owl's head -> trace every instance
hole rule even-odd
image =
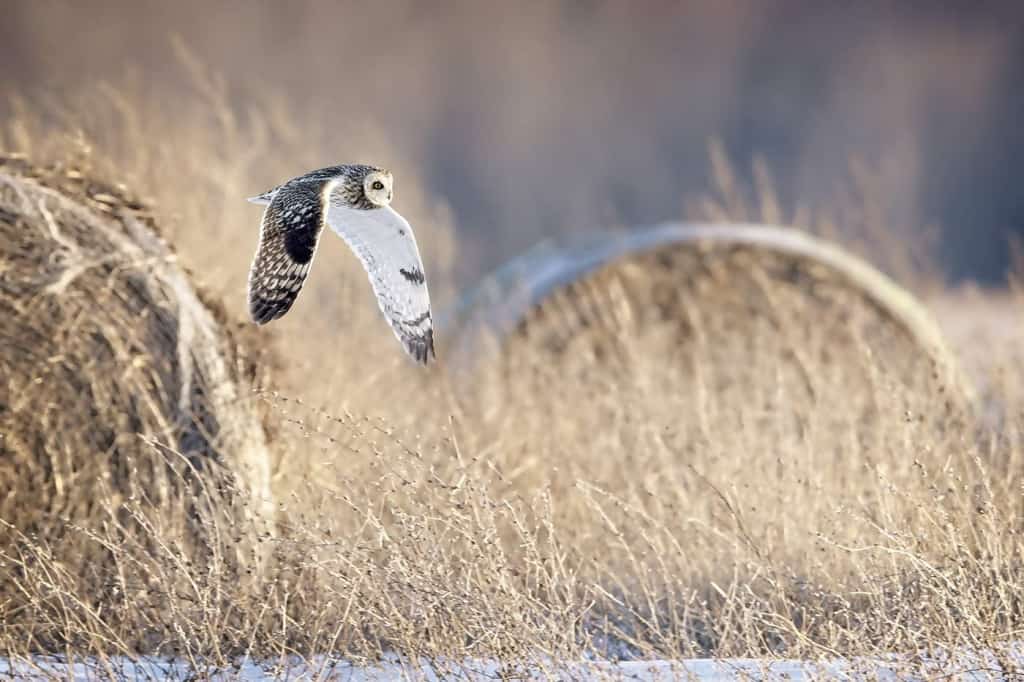
[[[372,169],[368,171],[363,179],[363,192],[369,202],[378,207],[383,207],[390,204],[393,194],[393,176],[389,171],[381,169]]]

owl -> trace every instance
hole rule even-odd
[[[291,308],[309,273],[322,230],[326,224],[343,239],[357,256],[367,273],[381,311],[408,354],[418,362],[426,364],[430,355],[436,358],[427,281],[414,234],[408,222],[390,206],[393,195],[393,176],[389,171],[369,165],[353,164],[323,168],[292,179],[262,194],[249,198],[249,202],[265,205],[258,245],[248,278],[248,301],[250,317],[257,324],[262,325],[281,317]]]

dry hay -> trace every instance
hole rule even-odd
[[[932,443],[959,438],[970,415],[970,393],[930,316],[913,297],[865,263],[828,244],[792,230],[748,225],[672,225],[624,236],[603,236],[534,252],[507,266],[478,292],[448,335],[478,360],[459,385],[468,420],[490,421],[503,445],[519,452],[516,472],[546,461],[559,468],[558,478],[589,480],[616,490],[624,485],[663,499],[675,485],[692,494],[688,515],[697,520],[720,494],[707,486],[735,486],[734,509],[749,490],[762,486],[761,499],[829,508],[829,500],[848,499],[859,504],[882,493],[876,487],[848,487],[851,481],[869,481],[862,467],[879,466],[904,481],[913,476],[913,458],[894,463],[894,453],[912,451],[915,439]],[[778,517],[761,515],[746,525],[754,537],[771,537]],[[587,464],[579,466],[564,453],[588,450]],[[480,344],[481,330],[499,330],[490,347]],[[501,412],[486,413],[475,406],[501,404]]]
[[[484,332],[498,331],[504,361],[516,365],[519,355],[536,357],[540,364],[566,364],[568,355],[595,361],[607,371],[615,371],[641,337],[662,335],[662,353],[647,356],[656,365],[666,369],[688,354],[679,371],[700,367],[716,374],[712,388],[739,380],[739,373],[762,361],[789,364],[798,374],[798,383],[810,396],[816,393],[809,370],[842,365],[857,366],[856,375],[867,379],[879,372],[901,386],[920,387],[919,381],[934,381],[932,388],[951,389],[947,401],[964,402],[972,393],[937,325],[920,301],[866,263],[835,246],[795,230],[758,225],[669,224],[627,235],[598,235],[556,246],[545,245],[510,263],[471,294],[452,331],[461,352],[486,355],[479,344]],[[872,370],[866,378],[863,374],[865,359]],[[821,357],[806,355],[820,348]]]
[[[268,444],[259,410],[252,397],[256,363],[242,352],[238,337],[219,308],[202,299],[160,235],[145,206],[120,188],[89,179],[88,172],[68,165],[40,169],[17,157],[0,157],[0,474],[0,543],[11,542],[10,532],[55,543],[73,526],[85,527],[117,519],[119,505],[130,499],[167,514],[160,518],[170,524],[175,517],[194,532],[199,497],[216,507],[216,495],[199,495],[198,480],[239,483],[246,493],[236,512],[264,519],[270,508]]]
[[[503,347],[508,361],[513,354],[544,349],[542,363],[561,357],[560,365],[573,364],[567,357],[586,358],[581,364],[596,365],[621,376],[637,368],[630,362],[629,346],[643,346],[648,363],[664,381],[670,375],[715,394],[751,390],[766,379],[773,385],[760,388],[786,393],[790,400],[821,402],[832,384],[848,396],[873,394],[877,383],[923,391],[931,400],[937,390],[951,389],[947,402],[960,404],[969,391],[939,332],[918,300],[857,258],[798,232],[759,227],[716,226],[678,242],[666,232],[664,244],[632,250],[553,288],[517,322],[515,336]]]

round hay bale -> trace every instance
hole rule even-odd
[[[962,416],[972,393],[932,318],[913,296],[864,262],[837,247],[792,229],[742,224],[671,224],[624,234],[585,235],[542,245],[505,266],[471,293],[445,322],[451,346],[447,356],[468,358],[456,376],[472,378],[459,390],[503,390],[498,402],[474,396],[467,404],[499,405],[524,425],[511,434],[530,443],[525,449],[553,453],[586,441],[614,456],[631,451],[640,433],[652,429],[673,433],[673,447],[687,449],[727,431],[745,430],[753,443],[769,448],[795,438],[829,449],[840,439],[858,439],[866,449],[878,435],[880,420]]]
[[[238,507],[254,518],[269,519],[271,505],[268,443],[259,408],[251,394],[257,368],[220,308],[200,296],[160,235],[148,209],[123,189],[89,179],[87,172],[70,166],[39,168],[18,157],[0,157],[0,517],[8,530],[52,539],[67,530],[66,521],[82,524],[129,499],[144,496],[148,504],[169,509],[189,508],[181,498],[195,498],[197,473],[226,471],[246,497]]]

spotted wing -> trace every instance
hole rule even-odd
[[[396,335],[407,351],[416,361],[426,364],[430,354],[435,356],[429,296],[423,266],[412,229],[407,221],[389,206],[365,210],[340,206],[332,202],[328,209],[328,224],[353,250],[366,270],[380,308]]]
[[[284,185],[274,192],[263,214],[259,243],[250,271],[248,283],[248,299],[251,318],[258,324],[264,324],[282,316],[290,309],[303,285],[312,263],[324,222],[324,196],[325,182],[296,182]]]

